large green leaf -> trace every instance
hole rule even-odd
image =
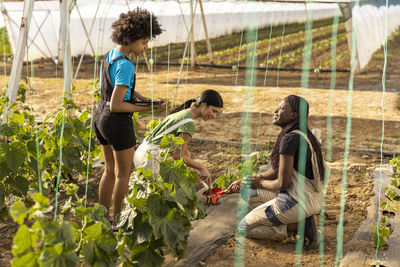
[[[29,267],[39,267],[39,258],[37,254],[35,252],[31,251],[19,257],[15,257],[13,258],[11,266],[14,267],[22,267],[20,266]]]
[[[175,257],[179,257],[183,255],[183,249],[185,248],[188,235],[188,223],[190,228],[190,223],[186,217],[182,216],[178,213],[176,209],[171,209],[166,217],[159,217],[151,216],[150,223],[153,228],[153,232],[156,239],[163,237],[166,244]],[[182,246],[182,250],[178,249]]]
[[[155,195],[151,195],[148,199],[148,209],[152,217],[159,217],[163,218],[163,217],[167,216],[169,208],[167,204],[161,197],[159,194],[153,194]]]
[[[166,161],[162,161],[160,164],[160,175],[164,181],[164,182],[172,184],[178,184],[184,179],[185,179],[183,175],[182,176],[182,171],[181,166],[168,160]]]
[[[162,266],[164,259],[164,257],[156,250],[151,247],[150,248],[148,244],[144,244],[136,246],[131,250],[131,260],[135,262],[135,266],[146,266],[153,267]]]
[[[82,163],[80,158],[80,154],[79,150],[75,147],[71,147],[67,146],[69,147],[64,147],[63,151],[63,155],[62,162],[64,163],[65,167],[71,170],[81,170],[82,168]]]
[[[75,240],[75,236],[76,232],[74,227],[68,222],[61,221],[51,221],[44,226],[46,235],[44,237],[47,245],[54,245],[60,242],[62,242],[70,247],[75,247],[76,245]]]
[[[83,246],[84,262],[92,266],[114,266],[116,260],[118,255],[117,250],[117,241],[111,229],[112,228],[105,228],[105,225],[99,222],[98,222],[84,229],[86,243]]]
[[[23,224],[24,221],[27,215],[27,209],[25,205],[22,200],[16,200],[18,201],[14,202],[10,209],[10,213],[14,221],[18,223],[19,225]]]
[[[7,123],[4,123],[0,124],[0,135],[2,136],[11,137],[17,134],[19,126],[14,123],[9,124]]]
[[[6,183],[10,186],[11,186],[14,191],[15,195],[20,196],[26,196],[29,188],[29,182],[25,177],[18,175],[20,176],[12,176],[7,179],[6,178]]]
[[[28,251],[33,251],[34,246],[35,248],[36,242],[38,237],[30,232],[30,231],[27,226],[23,224],[24,225],[21,225],[13,239],[14,240],[14,244],[12,249],[12,253],[15,257]]]
[[[62,142],[63,142],[63,146],[66,146],[69,142],[72,136],[73,132],[73,126],[69,123],[65,122],[64,127],[63,133],[63,137]],[[56,128],[53,134],[54,137],[56,138],[57,146],[60,147],[60,139],[62,128],[62,127],[60,124],[59,126],[55,126]]]
[[[75,266],[79,261],[79,257],[71,250],[66,250],[65,252],[65,248],[62,242],[52,246],[47,246],[44,252],[40,255],[40,259],[42,266],[66,267],[68,267]]]
[[[16,141],[7,146],[6,158],[5,160],[7,164],[8,168],[9,168],[14,172],[18,171],[17,170],[22,164],[26,158],[27,154],[27,149],[25,143]]]
[[[117,225],[124,229],[123,234],[127,238],[125,239],[127,247],[130,249],[135,246],[142,243],[150,241],[151,236],[153,232],[153,230],[149,223],[148,219],[144,220],[140,212],[135,213],[135,217],[131,212],[131,217],[130,215],[128,220],[122,221],[122,215],[121,218],[121,224]],[[128,210],[124,211],[127,215]],[[131,211],[133,209],[128,209]]]

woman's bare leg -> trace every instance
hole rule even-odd
[[[113,151],[115,160],[116,167],[115,169],[116,179],[114,187],[114,191],[113,198],[114,196],[113,211],[113,218],[115,223],[116,216],[121,212],[122,199],[123,200],[128,191],[130,175],[132,170],[132,163],[134,151],[134,147],[119,151]]]
[[[113,151],[109,145],[100,145],[103,153],[104,159],[105,164],[104,169],[99,185],[99,203],[104,206],[107,210],[106,217],[109,218],[109,211],[111,203],[114,186],[115,180],[115,165]]]

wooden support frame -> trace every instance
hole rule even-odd
[[[70,12],[70,8],[71,0],[60,0],[60,27],[59,44],[58,59],[63,62],[64,74],[64,86],[66,94],[66,97],[72,97],[71,87],[72,79],[72,68],[71,55],[70,34],[69,30],[70,26],[70,18],[69,20]]]
[[[214,64],[213,59],[213,54],[211,44],[208,33],[205,17],[202,2],[202,0],[197,0],[199,3],[201,14],[204,30],[206,39],[207,49],[208,51],[210,64]]]
[[[353,28],[352,30],[352,12],[349,3],[340,3],[339,6],[345,20],[345,25],[347,36],[348,44],[348,48],[350,52],[350,56],[352,52],[353,33],[352,35]],[[360,65],[358,57],[357,44],[356,46],[356,51],[354,51],[356,59],[356,64],[353,69],[351,69],[352,74],[356,74],[360,72]],[[351,66],[351,61],[350,64]]]
[[[30,25],[33,11],[34,4],[35,0],[24,0],[24,6],[23,13],[20,26],[20,30],[17,41],[15,51],[15,55],[12,66],[7,94],[9,98],[9,103],[12,103],[16,101],[17,92],[19,87],[20,78],[22,70],[23,64],[23,60],[25,56],[29,30]],[[3,117],[3,121],[6,121],[6,117],[8,112],[8,107],[4,110]]]
[[[76,69],[75,74],[73,78],[73,81],[75,81],[78,75],[83,59],[85,51],[87,46],[90,41],[90,35],[93,29],[94,23],[97,17],[97,15],[100,5],[100,1],[99,1],[96,9],[94,18],[90,27],[89,32],[87,35],[87,39],[84,46],[83,51],[80,58],[79,63]],[[92,46],[91,46],[92,48],[93,56],[96,56],[96,53]],[[77,10],[78,10],[79,10],[77,4],[76,6]],[[84,24],[83,26],[83,22],[81,19],[83,27],[85,28]],[[79,15],[80,17],[80,15],[79,11],[78,11]]]

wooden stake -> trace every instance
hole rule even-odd
[[[145,52],[143,52],[143,56],[147,67],[149,72],[151,71],[151,67],[148,60],[147,56]]]
[[[71,51],[69,26],[69,18],[70,12],[68,3],[71,1],[67,0],[60,0],[60,40],[59,44],[61,47],[61,54],[59,53],[58,59],[63,61],[63,66],[65,75],[64,76],[64,86],[66,94],[66,97],[72,97],[71,89],[72,73]],[[64,62],[65,59],[68,62]]]
[[[26,49],[29,30],[34,4],[34,0],[25,0],[24,3],[23,13],[21,21],[20,30],[14,53],[15,57],[14,58],[10,75],[8,90],[9,103],[12,103],[16,101],[17,92],[19,87],[20,78],[22,70],[23,64],[23,60],[25,56],[25,51]],[[3,117],[3,121],[6,121],[6,117],[8,112],[8,107],[4,109]]]
[[[190,64],[191,62],[191,67],[194,68],[195,64],[195,47],[194,30],[194,16],[195,16],[193,8],[193,0],[190,0],[190,6],[191,24],[190,32],[191,48],[191,54],[190,52],[191,57]]]
[[[346,33],[347,33],[348,46],[351,56],[352,50],[352,41],[353,37],[352,32],[352,17],[351,8],[350,8],[348,3],[340,3],[339,6],[342,12],[343,16],[345,20]],[[355,67],[350,71],[354,74],[361,72],[360,71],[360,67],[357,50],[357,45],[355,51],[354,51],[356,59],[356,63]],[[350,61],[350,65],[351,67],[351,63]]]
[[[204,13],[202,2],[202,0],[198,0],[200,7],[201,13],[204,29],[206,39],[208,54],[209,52],[209,60],[211,64],[215,64],[213,62],[213,56],[212,49],[210,41],[208,34],[208,32],[205,18]]]

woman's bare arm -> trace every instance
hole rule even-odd
[[[279,168],[277,178],[278,179],[270,180],[258,178],[252,180],[252,185],[254,185],[253,189],[254,188],[262,188],[276,191],[279,190],[286,190],[289,186],[291,178],[293,172],[294,160],[294,156],[288,155],[280,154],[279,163]]]
[[[151,105],[145,106],[140,106],[132,104],[128,102],[124,102],[123,100],[126,93],[128,87],[123,85],[116,85],[114,88],[111,98],[110,103],[110,110],[111,112],[120,113],[128,113],[144,111],[151,110],[152,106]],[[163,105],[153,105],[153,108],[156,109],[165,108],[165,103],[161,104]]]
[[[206,167],[202,164],[192,159],[190,151],[188,149],[188,144],[191,138],[190,134],[184,133],[183,133],[179,136],[186,142],[184,144],[174,150],[173,155],[174,160],[180,159],[182,157],[187,165],[190,167],[198,170],[200,175],[202,179],[206,179],[208,182],[209,186],[211,186],[211,175]]]

